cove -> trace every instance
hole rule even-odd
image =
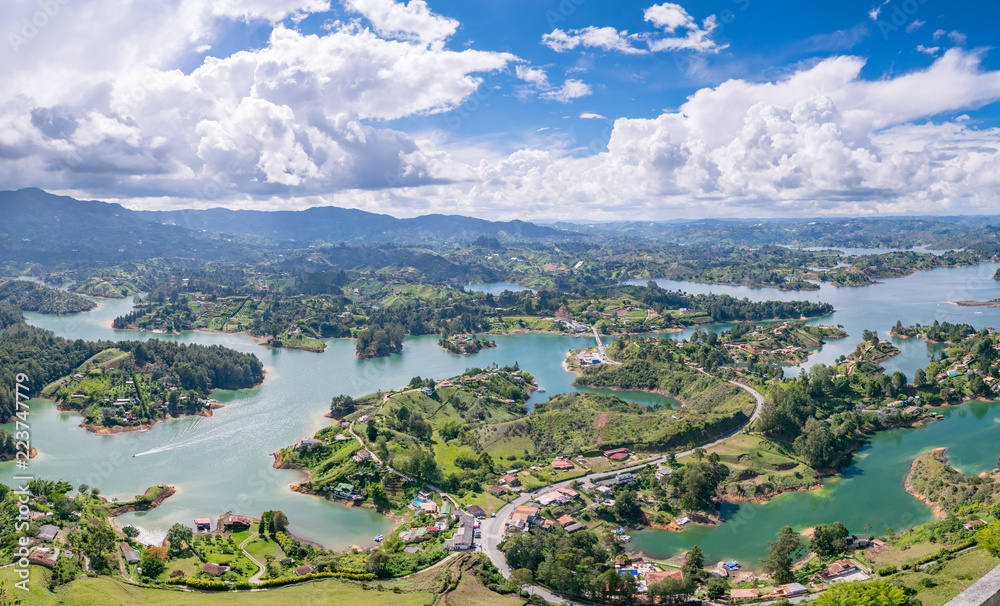
[[[132,524],[141,529],[143,541],[158,542],[174,522],[190,524],[195,517],[214,517],[230,511],[255,517],[272,508],[286,512],[292,533],[332,549],[343,549],[355,544],[370,547],[374,535],[387,532],[392,522],[370,509],[352,508],[290,491],[288,485],[304,478],[301,472],[273,469],[271,453],[312,434],[330,422],[321,416],[333,396],[342,393],[359,396],[406,385],[413,376],[440,378],[454,376],[467,368],[518,363],[533,373],[547,392],[535,395],[528,407],[553,395],[577,390],[571,384],[575,376],[560,367],[569,349],[594,346],[593,338],[537,333],[495,336],[496,346],[468,356],[447,353],[437,346],[437,335],[406,338],[402,355],[358,361],[353,340],[330,339],[325,353],[266,348],[244,334],[192,332],[170,335],[111,329],[112,319],[131,310],[132,301],[95,299],[99,308],[73,317],[26,314],[31,323],[67,338],[93,340],[143,340],[154,338],[201,344],[218,344],[255,354],[265,363],[266,377],[262,386],[233,392],[217,390],[211,395],[226,405],[209,418],[187,416],[154,425],[149,432],[127,432],[110,436],[95,435],[78,427],[82,419],[79,414],[58,411],[51,401],[31,400],[32,443],[41,452],[30,464],[35,476],[98,486],[105,497],[125,500],[158,483],[175,484],[179,492],[153,511],[121,515],[119,525]],[[616,394],[644,405],[655,403],[676,407],[677,402],[655,394],[621,393]],[[3,473],[13,473],[13,461],[0,464]]]

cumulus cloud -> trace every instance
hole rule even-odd
[[[346,0],[345,3],[348,7],[361,14],[370,21],[380,35],[390,37],[421,42],[425,44],[440,45],[456,31],[459,25],[457,20],[432,13],[424,0],[412,0],[408,3],[398,2],[391,0]]]
[[[717,27],[716,16],[710,16],[699,26],[694,18],[679,4],[665,3],[645,8],[643,19],[662,31],[630,34],[612,27],[599,27],[593,26],[565,31],[558,28],[542,36],[542,43],[557,52],[564,52],[578,48],[596,48],[606,51],[627,54],[642,54],[653,52],[686,50],[704,53],[714,53],[726,47],[718,45],[710,36]],[[647,47],[638,46],[644,43]]]
[[[271,21],[327,9],[330,2],[314,0],[229,0],[217,3],[175,0],[158,3],[113,0],[120,10],[109,10],[109,0],[80,0],[62,8],[47,27],[20,49],[23,62],[3,62],[0,72],[11,85],[0,92],[0,178],[10,187],[37,185],[65,191],[86,191],[91,196],[168,196],[187,199],[275,195],[294,191],[303,196],[343,188],[405,187],[468,177],[468,171],[443,160],[443,155],[422,148],[409,134],[366,123],[439,113],[458,106],[482,85],[484,74],[500,71],[517,58],[509,54],[444,48],[443,41],[455,31],[456,21],[433,14],[421,0],[400,3],[369,0],[353,0],[351,7],[370,21],[374,30],[343,22],[323,35],[306,35],[276,23],[265,45],[220,58],[210,57],[188,74],[170,67],[179,57],[204,52],[221,20]],[[74,45],[49,45],[55,36],[74,40]],[[95,13],[110,21],[97,27]]]
[[[515,204],[520,215],[607,218],[693,216],[720,214],[751,216],[767,215],[966,212],[973,208],[995,208],[1000,160],[1000,129],[977,129],[966,119],[931,123],[928,118],[1000,100],[1000,72],[983,70],[978,56],[952,48],[928,68],[888,79],[866,80],[861,75],[865,60],[855,57],[834,57],[773,82],[730,81],[698,91],[676,110],[650,119],[617,119],[603,150],[583,158],[551,149],[523,149],[503,159],[481,162],[472,185],[448,185],[471,213]]]
[[[933,56],[937,54],[940,49],[938,46],[928,47],[921,44],[916,47],[916,51],[923,53]]]
[[[533,94],[537,94],[539,98],[565,103],[584,96],[589,96],[592,92],[590,85],[580,80],[572,79],[567,79],[561,87],[557,87],[550,84],[547,74],[544,69],[518,63],[515,67],[515,73],[518,78],[527,83],[527,85],[515,91],[516,95],[523,100]]]
[[[926,22],[915,18],[912,22],[907,25],[905,29],[906,33],[911,33],[922,27]]]

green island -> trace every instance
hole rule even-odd
[[[29,486],[28,521],[22,526],[18,486],[0,488],[0,555],[13,562],[22,538],[32,540],[32,590],[21,596],[26,604],[199,604],[212,603],[519,604],[566,597],[604,603],[782,600],[797,582],[825,604],[940,605],[1000,562],[1000,516],[994,471],[966,477],[937,450],[916,457],[905,480],[908,491],[935,507],[939,521],[875,535],[831,520],[802,532],[786,527],[775,534],[764,559],[741,573],[706,561],[698,547],[661,562],[630,551],[629,533],[650,527],[693,535],[692,526],[725,525],[724,503],[764,502],[791,491],[814,490],[844,469],[876,431],[924,426],[941,418],[939,406],[998,399],[1000,338],[993,330],[943,322],[892,326],[890,336],[926,339],[930,361],[910,379],[881,365],[901,350],[872,330],[861,331],[854,351],[786,378],[782,365],[807,363],[812,350],[848,336],[842,327],[812,324],[835,309],[812,293],[813,301],[760,301],[662,288],[657,279],[835,293],[829,286],[869,285],[926,270],[954,269],[1000,259],[997,235],[973,219],[562,224],[547,228],[516,222],[488,225],[438,218],[391,227],[370,216],[368,228],[333,237],[330,225],[294,220],[262,230],[241,214],[219,232],[199,210],[183,217],[141,213],[97,202],[50,200],[64,220],[52,222],[44,192],[28,191],[15,223],[19,234],[47,245],[10,247],[3,274],[34,279],[0,282],[0,415],[16,432],[0,431],[0,458],[18,453],[18,375],[26,375],[29,395],[43,395],[83,415],[89,430],[116,434],[180,414],[210,414],[212,390],[250,387],[265,379],[259,358],[221,347],[174,344],[151,335],[149,342],[76,340],[27,324],[22,311],[66,315],[96,308],[84,295],[112,299],[113,327],[165,334],[191,330],[250,334],[267,347],[323,351],[329,338],[351,338],[361,359],[399,354],[408,335],[433,335],[444,350],[468,354],[490,346],[489,336],[534,331],[612,337],[605,348],[572,351],[565,361],[582,390],[541,399],[530,367],[492,366],[357,390],[374,394],[333,396],[321,430],[275,452],[274,466],[305,472],[292,489],[314,498],[377,510],[395,522],[374,548],[329,550],[293,535],[296,521],[265,503],[172,525],[161,543],[117,522],[123,515],[156,508],[175,491],[159,484],[134,498],[106,499],[98,488],[41,478]],[[658,393],[669,401],[645,406],[597,391]],[[129,246],[83,233],[73,225],[90,224],[95,234],[129,234]],[[14,567],[0,569],[9,596],[19,578]],[[678,341],[653,333],[693,329]],[[821,247],[875,248],[860,255]],[[114,442],[143,436],[86,437]],[[321,401],[350,388],[329,387]],[[263,355],[318,357],[261,350]],[[485,282],[488,293],[464,287]]]
[[[496,347],[496,342],[486,339],[480,339],[476,334],[457,334],[453,335],[443,335],[438,343],[442,348],[451,353],[460,354],[468,354],[477,353],[484,348]]]
[[[53,289],[37,283],[25,280],[5,280],[0,283],[0,301],[10,304],[24,311],[58,315],[79,313],[92,310],[97,306],[94,302],[75,294]]]
[[[145,343],[123,342],[98,352],[85,361],[70,374],[51,382],[41,390],[41,396],[57,400],[61,409],[80,412],[85,417],[84,428],[100,433],[142,429],[160,420],[181,414],[198,414],[210,416],[214,401],[207,397],[212,389],[243,389],[259,384],[264,378],[263,366],[257,357],[218,346],[182,345],[154,340]]]

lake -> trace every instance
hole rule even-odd
[[[570,384],[575,376],[560,367],[569,349],[593,346],[593,338],[534,333],[495,336],[497,346],[466,357],[447,353],[436,346],[437,336],[408,337],[402,354],[368,360],[356,359],[353,340],[329,340],[325,353],[263,348],[246,335],[189,332],[176,336],[114,330],[110,320],[132,309],[130,300],[98,300],[98,309],[74,316],[27,315],[30,322],[69,339],[169,339],[187,343],[220,344],[259,356],[268,374],[262,386],[236,392],[216,392],[212,395],[227,405],[210,418],[186,417],[156,425],[148,432],[101,436],[79,429],[80,415],[59,412],[50,401],[32,400],[32,439],[41,454],[30,463],[35,476],[99,486],[105,496],[126,499],[157,483],[175,484],[179,492],[154,511],[122,516],[119,523],[140,526],[145,540],[158,540],[175,521],[190,524],[197,517],[214,517],[230,511],[257,517],[265,510],[281,509],[289,516],[291,532],[334,549],[372,545],[371,537],[390,528],[390,521],[367,509],[347,507],[290,491],[288,485],[301,479],[299,472],[273,469],[271,453],[310,435],[330,422],[322,416],[332,396],[343,393],[357,396],[405,385],[415,376],[440,378],[457,375],[467,368],[516,363],[533,374],[545,391],[529,400],[529,407],[555,394],[578,390]],[[952,461],[968,474],[992,466],[998,453],[981,445],[1000,443],[1000,407],[980,403],[942,410],[948,419],[919,429],[901,429],[879,433],[858,453],[843,477],[827,481],[823,490],[786,494],[768,503],[725,507],[727,523],[715,528],[692,527],[679,534],[650,530],[633,533],[633,545],[655,556],[668,556],[698,543],[710,560],[737,558],[752,566],[785,523],[800,528],[841,519],[853,532],[883,532],[888,526],[899,529],[932,520],[930,509],[903,491],[903,476],[910,459],[926,448],[945,446]],[[811,322],[844,325],[851,337],[831,342],[815,353],[809,363],[830,362],[854,349],[863,328],[877,329],[884,336],[895,322],[965,321],[977,327],[1000,326],[1000,309],[957,307],[946,301],[998,298],[1000,287],[991,279],[998,263],[965,268],[943,268],[867,287],[839,288],[826,285],[808,293],[664,281],[660,285],[690,292],[716,292],[760,300],[821,300],[834,304],[836,312]],[[896,339],[903,352],[885,364],[912,377],[914,369],[925,364],[934,349],[917,339]],[[673,405],[672,400],[651,394],[617,394],[639,403]],[[13,474],[13,462],[0,464],[4,475]],[[665,335],[681,339],[692,331]]]

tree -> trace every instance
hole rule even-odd
[[[81,496],[82,495],[88,492],[89,488],[89,487],[86,483],[81,483],[78,488],[78,492]]]
[[[880,606],[906,606],[910,601],[904,589],[894,586],[890,580],[876,580],[878,581],[835,583],[812,603],[816,606],[866,606],[876,604]]]
[[[915,372],[914,379],[914,384],[919,387],[925,385],[927,381],[926,371],[922,368],[918,368]]]
[[[767,555],[761,561],[764,571],[771,576],[776,583],[788,583],[794,580],[791,568],[804,549],[800,535],[789,526],[785,526],[779,533],[777,541],[768,542]]]
[[[376,577],[383,577],[388,575],[391,557],[389,553],[383,549],[378,549],[370,553],[365,566],[366,570],[376,575]]]
[[[271,524],[271,528],[273,529],[274,533],[279,532],[285,532],[288,525],[288,520],[285,514],[279,510],[273,511],[273,516]]]
[[[526,587],[530,587],[533,581],[533,574],[531,570],[526,568],[519,568],[511,572],[510,580],[519,590],[524,591]]]
[[[695,448],[692,454],[693,458],[700,462],[706,456],[706,452],[704,448],[699,447]]]
[[[165,569],[165,565],[163,561],[149,550],[148,549],[144,552],[140,562],[140,566],[142,570],[142,576],[151,579],[158,577],[163,571]]]
[[[686,577],[691,577],[698,578],[704,574],[704,567],[705,563],[703,553],[697,545],[693,545],[687,554],[682,569]]]
[[[730,584],[726,579],[718,578],[713,578],[709,580],[706,588],[709,599],[714,600],[727,595],[730,590]]]
[[[169,529],[166,537],[170,544],[169,548],[171,556],[175,556],[182,552],[184,544],[190,545],[193,535],[191,528],[181,523],[176,523]]]
[[[844,540],[849,534],[847,528],[840,521],[827,525],[816,525],[813,536],[810,542],[810,549],[818,554],[822,557],[829,557],[844,550],[845,544]]]
[[[140,532],[138,529],[131,525],[127,525],[121,529],[126,536],[126,537],[133,538],[139,536]]]
[[[980,548],[985,550],[995,556],[1000,556],[1000,521],[995,521],[981,529],[976,533],[975,538]]]
[[[372,421],[367,426],[366,431],[366,435],[369,442],[374,442],[377,440],[379,433],[377,426],[374,424],[373,420],[369,420]]]

